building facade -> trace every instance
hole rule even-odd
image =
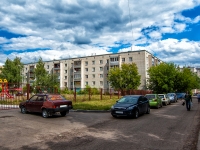
[[[70,58],[61,60],[45,61],[45,68],[48,73],[57,74],[58,76],[58,81],[60,84],[60,88],[67,88],[71,89],[76,88],[83,88],[87,85],[98,88],[109,89],[111,88],[107,79],[108,73],[111,67],[120,67],[124,63],[134,63],[137,65],[139,74],[141,75],[141,84],[138,89],[146,89],[146,84],[148,81],[148,75],[147,70],[152,66],[160,64],[162,61],[145,50],[140,50],[138,51],[131,51],[111,54],[99,55],[95,55],[83,57],[75,58]],[[25,77],[24,82],[28,81],[30,84],[34,82],[35,78],[34,77],[33,71],[36,66],[36,63],[30,63],[28,64],[24,64],[24,68],[21,74]]]

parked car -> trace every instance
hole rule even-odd
[[[175,93],[167,93],[168,98],[169,96],[170,102],[176,103],[174,102],[177,102],[177,97]]]
[[[124,96],[117,101],[111,108],[111,115],[116,118],[116,117],[125,116],[136,118],[138,118],[140,114],[144,114],[145,113],[149,114],[150,113],[150,109],[149,102],[147,98],[141,95],[126,95],[128,96]]]
[[[176,93],[177,99],[183,99],[185,97],[186,93]]]
[[[72,101],[68,100],[67,100],[62,96],[58,94],[35,94],[37,95],[33,95],[30,99],[20,103],[19,105],[19,109],[20,107],[22,113],[24,114],[28,112],[41,112],[43,117],[46,118],[50,116],[51,116],[57,112],[60,112],[61,116],[65,116],[68,112],[69,114],[69,110],[73,108],[72,103]]]
[[[146,94],[145,96],[149,101],[150,107],[154,107],[159,108],[163,106],[162,104],[162,100],[161,99],[158,95],[159,94]]]
[[[171,104],[169,99],[167,95],[165,94],[158,94],[158,95],[161,99],[162,100],[162,104],[166,105],[164,106]]]

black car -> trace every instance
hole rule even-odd
[[[150,113],[150,109],[149,100],[145,97],[142,95],[126,95],[118,100],[116,104],[111,107],[111,115],[116,118],[116,117],[125,116],[129,117],[138,118],[140,114],[144,114],[145,113],[149,114]]]

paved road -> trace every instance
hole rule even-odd
[[[3,150],[17,149],[26,150],[30,149],[69,150],[115,150],[129,149],[136,150],[180,150],[185,149],[189,150],[188,144],[196,144],[194,140],[194,133],[199,122],[200,107],[195,100],[192,111],[187,111],[185,107],[181,105],[181,101],[177,102],[159,109],[151,109],[151,114],[145,114],[136,119],[121,118],[117,119],[111,117],[110,113],[99,113],[71,112],[65,117],[61,117],[58,115],[46,119],[41,117],[41,114],[21,114],[19,109],[7,110],[0,110],[0,149]]]

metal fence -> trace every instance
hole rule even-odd
[[[55,87],[43,87],[41,86],[33,87],[29,85],[31,84],[21,83],[19,85],[15,84],[2,84],[1,82],[0,87],[1,88],[0,95],[0,109],[12,109],[19,108],[19,103],[28,99],[33,95],[37,93],[50,93],[59,94],[63,95],[66,99],[70,100],[73,102],[93,101],[98,100],[118,99],[123,96],[126,95],[143,95],[147,94],[152,93],[152,91],[146,90],[115,90],[111,89],[93,88],[86,88],[62,89],[62,90]]]

